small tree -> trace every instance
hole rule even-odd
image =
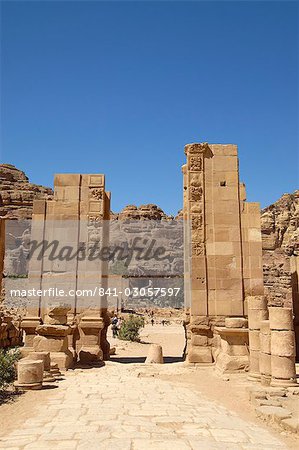
[[[5,389],[16,377],[16,373],[15,364],[20,358],[20,351],[17,349],[0,349],[0,391]]]
[[[122,340],[138,342],[140,341],[140,338],[139,333],[141,328],[144,327],[144,318],[140,316],[138,316],[131,314],[128,319],[125,319],[122,323],[120,328],[118,337]]]

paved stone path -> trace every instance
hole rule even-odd
[[[140,376],[137,366],[127,365],[109,362],[105,367],[79,371],[69,372],[65,380],[59,382],[59,388],[51,391],[47,401],[39,406],[33,417],[26,420],[22,427],[0,439],[0,448],[11,449],[42,450],[46,449],[109,450],[172,450],[255,449],[283,449],[288,448],[264,428],[240,419],[236,415],[217,403],[202,398],[198,392],[192,391],[189,387],[150,376]]]

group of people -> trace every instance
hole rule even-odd
[[[112,319],[111,322],[111,324],[113,336],[115,338],[117,337],[121,326],[121,318],[115,315]]]
[[[167,321],[163,319],[162,320],[160,323],[164,326],[167,325],[169,325],[169,321]],[[151,322],[150,320],[152,327],[155,323],[155,321],[153,317],[152,316]]]

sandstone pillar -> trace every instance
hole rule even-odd
[[[295,338],[293,322],[293,314],[291,308],[271,307],[269,310],[269,316],[271,335],[271,386],[299,386],[296,381],[295,356]]]
[[[246,295],[263,295],[262,248],[259,203],[246,203],[245,186],[239,181],[238,158],[237,146],[231,144],[225,145],[201,143],[185,145],[187,164],[183,166],[184,192],[184,201],[183,214],[185,227],[184,234],[184,278],[187,338],[187,362],[212,362],[219,342],[219,333],[214,332],[215,327],[223,327],[226,317],[244,317],[246,313]],[[258,349],[258,335],[253,328],[251,335],[252,346],[254,337]]]
[[[84,364],[88,364],[99,361],[103,360],[103,352],[101,348],[101,331],[104,327],[103,318],[95,311],[93,316],[89,310],[88,316],[83,316],[80,321],[79,326],[81,337],[80,341],[82,345],[78,355],[79,357],[79,361]]]
[[[184,215],[187,229],[184,236],[186,249],[185,260],[185,268],[190,271],[185,274],[185,294],[187,289],[191,289],[187,299],[190,295],[190,309],[191,323],[187,326],[191,334],[191,339],[187,351],[187,359],[189,363],[206,362],[212,362],[212,352],[211,348],[208,344],[208,338],[210,334],[210,329],[209,322],[207,318],[208,312],[207,277],[205,240],[204,183],[204,165],[205,157],[210,151],[207,144],[191,144],[185,146],[185,153],[187,157],[187,166],[183,169],[184,177],[184,189],[186,193],[184,197]]]
[[[67,313],[70,309],[70,305],[61,304],[57,303],[49,306],[48,313],[45,317],[45,322],[43,325],[39,325],[36,329],[38,335],[34,338],[33,343],[34,351],[39,352],[50,352],[51,361],[58,364],[59,369],[67,370],[73,366],[73,356],[68,347],[68,336],[72,330],[67,323]]]
[[[97,309],[99,316],[103,318],[104,327],[101,326],[101,342],[103,357],[107,359],[109,355],[109,344],[106,337],[108,318],[106,295],[100,297],[96,288],[106,288],[108,276],[108,262],[99,257],[89,259],[89,251],[95,250],[98,254],[103,247],[107,246],[109,237],[110,193],[105,191],[105,178],[103,174],[56,174],[54,182],[54,200],[40,201],[34,201],[32,228],[32,239],[41,242],[49,243],[58,242],[58,247],[56,251],[61,256],[57,258],[48,258],[53,248],[46,249],[42,258],[38,258],[40,253],[36,252],[30,260],[29,271],[29,286],[39,289],[46,293],[36,302],[37,310],[29,312],[29,318],[33,317],[37,320],[39,316],[43,318],[48,305],[52,303],[51,290],[64,291],[64,298],[71,307],[70,313],[74,319],[70,323],[72,334],[66,334],[73,358],[82,346],[76,331],[76,316],[89,315],[87,311]],[[47,324],[59,327],[59,323],[51,323],[45,318]],[[62,333],[61,327],[54,332]],[[92,297],[88,292],[96,292]],[[70,252],[72,257],[67,257]],[[30,331],[35,331],[31,326]],[[40,332],[44,331],[39,327]]]
[[[291,274],[292,294],[292,299],[294,318],[294,327],[296,347],[296,361],[299,362],[299,256],[292,255],[290,259]]]
[[[225,327],[215,327],[215,331],[221,336],[220,350],[216,354],[216,370],[222,374],[226,373],[243,372],[248,370],[249,364],[248,335],[247,320],[244,318],[225,318]]]
[[[30,352],[34,351],[33,342],[36,335],[36,328],[41,324],[41,320],[39,317],[26,315],[21,322],[21,327],[24,331],[24,347],[20,348],[23,356],[27,356]]]
[[[249,338],[250,360],[249,375],[249,379],[256,381],[260,379],[259,356],[260,358],[260,333],[261,321],[268,319],[267,303],[265,297],[261,295],[262,296],[255,296],[247,297],[248,307],[248,316]]]

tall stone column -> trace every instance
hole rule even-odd
[[[101,249],[108,246],[109,238],[110,194],[105,191],[105,178],[103,174],[56,174],[54,182],[54,200],[42,201],[34,201],[32,228],[32,239],[40,243],[44,241],[51,244],[45,251],[41,258],[39,250],[31,259],[29,266],[29,286],[41,290],[43,294],[30,309],[22,324],[26,334],[25,344],[31,347],[36,328],[40,323],[40,317],[43,318],[49,304],[60,299],[52,296],[52,292],[64,292],[63,300],[67,302],[71,307],[69,314],[72,335],[66,334],[72,354],[76,357],[77,352],[81,349],[82,345],[77,335],[76,324],[84,317],[93,317],[92,324],[92,330],[97,334],[95,338],[103,349],[97,353],[105,358],[109,358],[109,344],[106,338],[106,333],[108,325],[107,302],[106,296],[99,295],[98,288],[106,289],[108,276],[108,263],[99,256]],[[40,333],[57,331],[39,328]],[[95,257],[88,252],[94,247],[96,253]],[[83,340],[86,333],[81,330],[80,335]],[[63,335],[63,330],[59,329],[59,336]],[[99,326],[94,326],[95,317]],[[65,339],[61,350],[65,350]],[[51,255],[52,249],[55,254],[54,259]],[[83,320],[82,323],[90,323]]]
[[[269,317],[271,333],[271,372],[272,376],[271,381],[271,386],[299,386],[296,381],[295,356],[295,338],[293,322],[293,314],[291,308],[271,307],[269,310]]]
[[[192,363],[205,362],[209,363],[212,362],[212,351],[208,340],[211,336],[211,332],[209,324],[208,313],[207,278],[206,256],[205,243],[205,214],[204,189],[205,185],[204,180],[204,166],[205,156],[210,150],[207,144],[190,144],[185,146],[185,153],[187,157],[187,164],[184,170],[184,187],[186,191],[184,206],[184,216],[186,221],[187,231],[185,231],[185,243],[187,244],[186,255],[187,260],[185,264],[188,270],[188,261],[189,259],[190,281],[190,286],[187,285],[187,289],[190,289],[190,323],[187,330],[191,333],[191,338],[188,350],[187,357],[188,362]]]
[[[299,362],[299,255],[293,255],[290,259],[291,276],[292,290],[292,299],[294,318],[294,327],[296,347],[296,361]]]
[[[106,292],[108,285],[108,262],[103,258],[97,257],[102,249],[106,248],[109,243],[110,193],[105,192],[105,177],[101,174],[82,175],[81,199],[80,204],[80,225],[79,242],[85,243],[87,252],[94,256],[83,261],[78,261],[77,289],[82,290],[91,290],[96,292],[95,297],[82,297],[77,299],[76,309],[77,313],[81,315],[81,319],[79,323],[80,339],[78,343],[78,352],[80,361],[86,363],[93,362],[98,360],[109,359],[109,343],[106,338],[108,323],[110,324],[110,319],[107,312],[108,308],[106,294],[100,295],[99,288]]]
[[[24,340],[24,346],[21,350],[23,357],[34,351],[33,345],[33,341],[36,335],[36,328],[42,323],[41,314],[42,296],[37,296],[32,299],[31,304],[27,305],[26,314],[21,323],[21,327],[24,331],[25,335]],[[46,200],[35,200],[33,204],[33,210],[31,232],[31,241],[36,241],[37,245],[44,241],[46,210]],[[28,285],[30,289],[36,289],[38,292],[42,287],[43,267],[44,263],[43,258],[38,258],[38,253],[33,253],[29,262]]]

